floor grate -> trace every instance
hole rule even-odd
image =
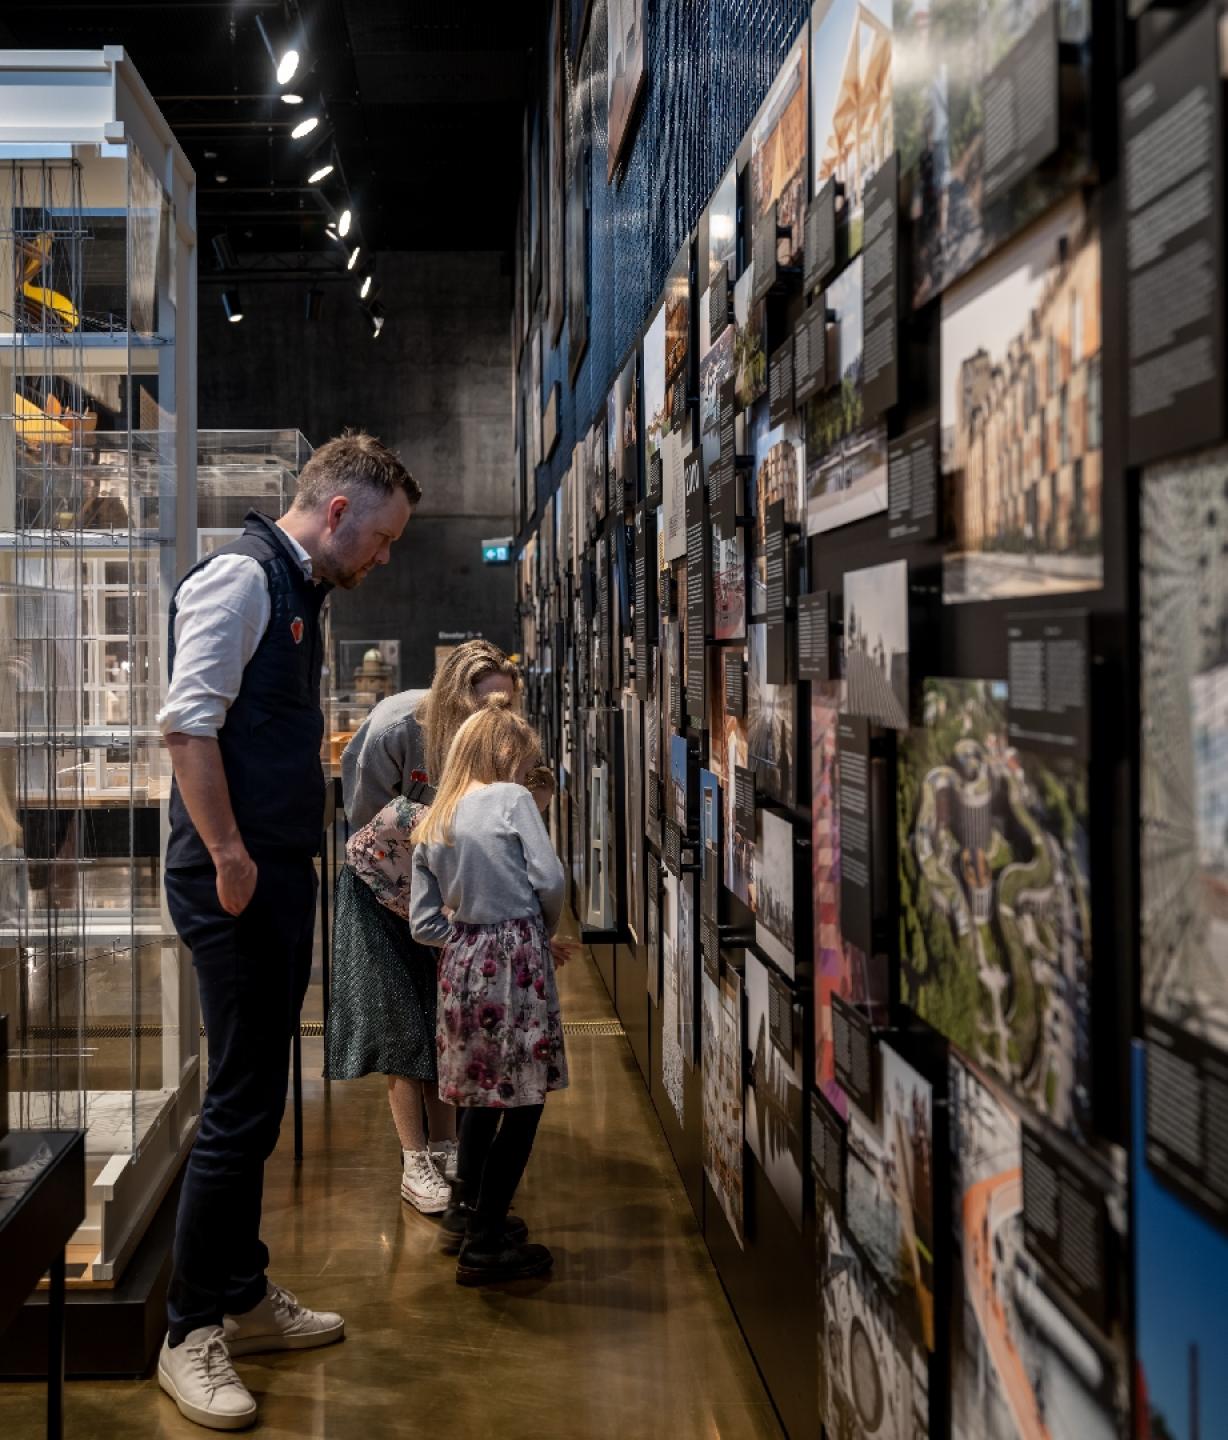
[[[564,1035],[585,1035],[596,1038],[620,1038],[625,1036],[625,1030],[617,1020],[591,1020],[583,1021],[563,1022]]]

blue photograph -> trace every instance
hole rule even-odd
[[[671,816],[685,834],[689,827],[690,800],[688,782],[688,743],[685,737],[674,734],[670,740],[670,772]]]
[[[1218,1433],[1228,1410],[1228,1368],[1223,1363],[1224,1297],[1228,1290],[1228,1239],[1160,1183],[1145,1162],[1145,1048],[1135,1041],[1131,1057],[1134,1132],[1132,1177],[1135,1212],[1137,1414],[1137,1434],[1157,1440],[1195,1440]]]

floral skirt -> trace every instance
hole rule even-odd
[[[456,924],[440,958],[437,1028],[439,1098],[458,1106],[504,1108],[543,1103],[547,1092],[567,1087],[568,1076],[554,966],[549,937],[539,915],[487,925]]]

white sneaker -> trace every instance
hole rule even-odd
[[[225,1340],[230,1353],[235,1356],[268,1351],[297,1350],[315,1348],[339,1341],[344,1336],[344,1319],[335,1312],[315,1312],[301,1305],[290,1291],[269,1281],[266,1296],[254,1307],[243,1315],[224,1317]]]
[[[256,1418],[257,1404],[234,1370],[221,1326],[208,1326],[193,1330],[180,1345],[171,1349],[168,1336],[163,1344],[158,1363],[158,1380],[161,1387],[172,1399],[185,1417],[203,1427],[218,1430],[237,1430],[250,1425]]]
[[[458,1143],[454,1139],[430,1143],[429,1148],[432,1161],[445,1181],[455,1181],[457,1177]]]
[[[404,1165],[401,1183],[401,1198],[424,1214],[440,1214],[447,1208],[451,1199],[451,1189],[440,1174],[428,1150],[404,1152]]]

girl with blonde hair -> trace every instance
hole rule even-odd
[[[342,761],[345,809],[354,828],[336,890],[332,987],[326,1036],[325,1076],[339,1081],[376,1073],[387,1075],[389,1103],[402,1152],[401,1199],[426,1215],[447,1210],[457,1163],[456,1110],[439,1099],[435,1083],[436,954],[413,942],[407,925],[412,830],[431,794],[421,777],[439,778],[453,736],[467,718],[493,694],[512,701],[521,686],[515,662],[489,640],[475,639],[461,644],[440,662],[429,691],[404,691],[377,704],[347,748]]]
[[[525,784],[539,764],[539,741],[531,726],[497,696],[461,726],[452,743],[436,800],[415,828],[409,924],[416,942],[441,948],[436,1046],[440,1096],[467,1111],[461,1133],[457,1206],[466,1212],[466,1230],[457,1265],[458,1283],[473,1285],[543,1274],[553,1262],[548,1248],[523,1242],[523,1226],[508,1227],[509,1205],[529,1158],[547,1093],[567,1086],[567,1070],[551,940],[562,913],[566,882],[537,805]]]

